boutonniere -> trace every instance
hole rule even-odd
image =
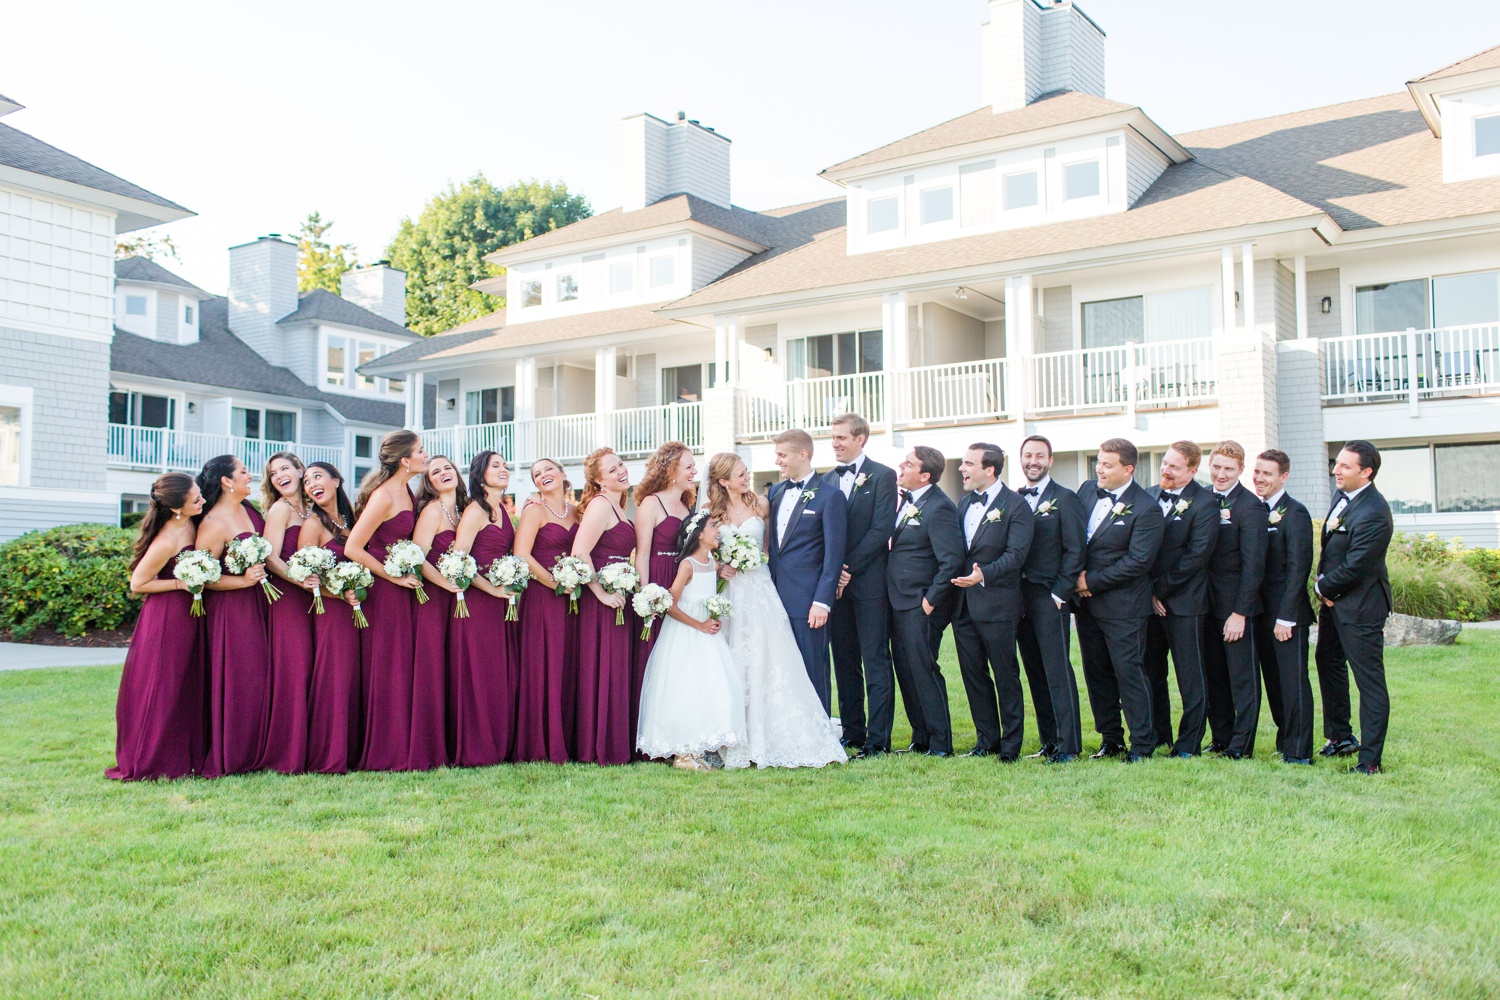
[[[993,524],[1000,521],[1003,515],[1003,511],[997,508],[989,510],[984,518],[984,522]]]
[[[1179,498],[1174,506],[1174,513],[1179,516],[1185,513],[1189,508],[1192,502],[1191,500],[1183,498]]]
[[[869,474],[861,473],[854,479],[853,488],[856,490],[860,490],[865,486],[869,479]]]
[[[1332,516],[1327,519],[1326,526],[1326,532],[1331,533],[1336,532],[1339,528],[1341,521],[1339,517],[1335,516]]]
[[[1039,516],[1049,514],[1055,509],[1055,502],[1050,499],[1039,504],[1036,508],[1035,513]]]
[[[1220,500],[1220,517],[1222,522],[1230,522],[1232,514],[1232,502],[1226,498]]]
[[[1286,509],[1284,506],[1271,511],[1268,517],[1268,523],[1273,526],[1278,524],[1283,518]]]
[[[901,526],[920,523],[920,509],[915,504],[908,502],[902,509],[899,520],[898,525]]]
[[[800,491],[801,494],[798,502],[806,505],[817,494],[817,489],[815,488],[805,488]]]
[[[1122,501],[1117,501],[1111,509],[1111,517],[1116,518],[1124,516],[1132,512],[1133,504],[1127,504]]]

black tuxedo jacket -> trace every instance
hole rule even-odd
[[[1346,620],[1366,623],[1383,622],[1393,607],[1385,556],[1393,534],[1393,522],[1388,503],[1372,483],[1348,504],[1334,530],[1330,531],[1325,520],[1318,570],[1318,593],[1334,602],[1340,617]]]
[[[1022,613],[1021,573],[1033,541],[1034,517],[1029,505],[1017,492],[1001,484],[993,502],[986,506],[972,540],[968,543],[959,576],[969,575],[977,562],[983,574],[983,584],[967,588],[957,588],[956,616],[967,615],[977,621],[1018,621]],[[957,512],[961,532],[970,507],[981,506],[983,500],[971,493],[965,497]]]
[[[1085,568],[1091,597],[1074,599],[1097,619],[1147,619],[1153,614],[1150,573],[1161,545],[1164,523],[1159,506],[1141,486],[1131,481],[1120,494],[1119,501],[1127,508],[1119,515],[1109,514],[1085,546]],[[1097,500],[1098,482],[1090,479],[1080,487],[1081,522],[1086,534],[1087,524]]]
[[[1215,547],[1218,517],[1217,504],[1212,493],[1194,480],[1182,489],[1180,500],[1189,504],[1180,514],[1175,508],[1166,515],[1162,543],[1151,573],[1153,595],[1166,607],[1168,614],[1179,616],[1199,616],[1209,613],[1208,580],[1205,572],[1210,554]],[[1160,511],[1162,487],[1158,485],[1147,490]]]
[[[1208,498],[1217,522],[1215,546],[1208,567],[1210,610],[1215,617],[1226,618],[1233,613],[1251,617],[1262,610],[1261,592],[1267,543],[1268,511],[1260,498],[1237,482],[1226,498],[1220,501],[1210,490]]]
[[[920,516],[893,528],[887,575],[887,594],[892,608],[901,612],[919,607],[924,598],[936,609],[944,609],[950,601],[954,590],[951,580],[962,573],[965,550],[964,540],[955,505],[938,486],[931,486],[916,503]],[[891,517],[894,526],[897,512],[893,509]]]
[[[1085,565],[1085,537],[1087,514],[1078,495],[1055,481],[1049,480],[1047,487],[1039,496],[1037,506],[1050,508],[1034,515],[1034,527],[1031,547],[1023,569],[1023,578],[1029,582],[1046,586],[1053,595],[1065,602],[1071,599],[1075,591],[1077,577]]]
[[[882,598],[885,594],[885,576],[890,538],[895,515],[897,490],[894,470],[865,456],[860,474],[867,477],[862,487],[856,485],[847,501],[844,565],[849,569],[851,580],[844,594],[860,600]],[[832,471],[823,476],[826,485],[839,490],[839,476]]]
[[[1280,513],[1277,523],[1268,525],[1264,576],[1261,588],[1263,615],[1299,625],[1311,625],[1315,620],[1306,584],[1311,571],[1313,531],[1310,515],[1306,507],[1284,492],[1275,509],[1268,511],[1268,520]]]

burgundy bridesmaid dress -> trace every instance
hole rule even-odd
[[[412,691],[410,744],[407,768],[411,770],[430,770],[448,763],[446,743],[446,679],[448,656],[448,634],[456,600],[454,594],[439,586],[427,582],[425,589],[430,599],[424,604],[417,604],[414,614],[415,642]],[[454,530],[446,529],[435,535],[426,560],[434,567],[456,539]]]
[[[360,630],[362,665],[362,700],[364,708],[364,739],[358,767],[363,770],[398,771],[407,767],[412,710],[414,592],[376,576],[363,606],[370,627]],[[403,510],[376,527],[366,549],[376,561],[384,562],[390,546],[400,539],[410,539],[416,518],[412,510]]]
[[[635,736],[632,701],[633,646],[637,628],[627,605],[624,624],[616,624],[617,610],[606,605],[587,587],[580,599],[578,626],[578,665],[576,695],[576,759],[605,765],[629,763]],[[634,529],[630,521],[620,521],[602,533],[589,556],[598,571],[613,562],[628,562],[635,543]],[[638,688],[634,700],[638,703]]]
[[[351,607],[340,597],[324,593],[325,614],[311,616],[314,620],[314,659],[308,703],[307,771],[321,773],[345,773],[358,762],[362,744],[361,664],[360,631],[355,626]],[[341,562],[344,558],[344,544],[340,539],[326,544]]]
[[[269,631],[271,656],[269,720],[261,766],[289,774],[306,770],[309,690],[314,664],[314,626],[311,593],[290,582],[276,580],[282,596],[269,607]],[[286,529],[279,557],[285,562],[296,552],[301,525],[291,525]]]
[[[521,602],[521,650],[514,760],[565,763],[571,756],[574,720],[574,697],[576,666],[576,627],[571,623],[576,617],[568,614],[568,599],[533,580]],[[550,520],[538,529],[533,549],[534,560],[550,570],[557,557],[570,552],[577,525],[567,529]]]
[[[677,555],[677,542],[683,519],[665,512],[663,504],[664,518],[653,528],[648,579],[643,582],[656,584],[669,590],[675,581],[680,561]],[[661,630],[665,616],[657,616],[648,639],[635,641],[631,680],[630,708],[631,732],[635,733],[638,720],[640,694],[647,661]],[[638,637],[644,621],[636,618],[633,634]]]
[[[116,765],[105,772],[108,779],[137,780],[182,777],[202,770],[204,750],[203,676],[200,658],[200,620],[191,616],[192,595],[183,589],[146,595],[125,661],[116,707],[117,729]],[[155,579],[172,580],[175,560],[169,560]]]
[[[255,585],[228,591],[206,590],[203,596],[206,664],[208,683],[208,743],[203,775],[215,777],[258,769],[263,756],[269,712],[271,657],[268,635],[269,605],[262,587]],[[264,527],[256,514],[256,534]],[[249,537],[250,533],[240,533],[236,538]]]
[[[465,593],[471,617],[449,621],[448,678],[448,754],[453,765],[469,767],[498,764],[510,755],[513,739],[516,689],[514,652],[505,620],[507,602],[472,587]],[[482,575],[495,560],[511,553],[515,531],[503,512],[499,524],[487,524],[477,533],[471,551]]]

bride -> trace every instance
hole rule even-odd
[[[783,606],[767,569],[733,574],[725,591],[733,607],[724,629],[735,662],[742,668],[746,683],[746,739],[721,751],[725,767],[816,767],[847,760],[836,726],[825,712],[807,673]],[[756,538],[765,552],[768,542],[766,501],[754,493],[746,464],[734,453],[718,453],[710,460],[708,482],[710,518]]]

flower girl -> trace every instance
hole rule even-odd
[[[739,743],[744,734],[745,679],[720,631],[722,622],[710,616],[709,601],[716,597],[716,565],[712,556],[719,542],[718,524],[702,510],[683,525],[679,548],[682,559],[671,592],[674,601],[647,662],[642,687],[636,748],[652,758],[673,758],[674,766],[690,770],[709,770],[703,755]],[[719,618],[727,614],[727,610],[718,610]]]

